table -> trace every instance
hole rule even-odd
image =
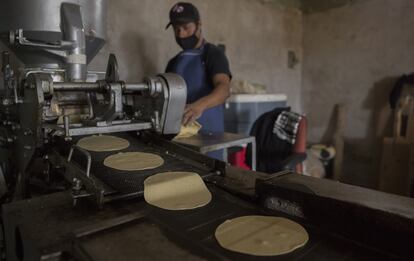
[[[223,133],[199,133],[191,137],[175,139],[174,141],[189,148],[199,152],[203,154],[209,152],[218,150],[223,149],[224,153],[224,159],[227,163],[227,149],[231,147],[238,146],[251,143],[252,149],[252,153],[251,157],[252,163],[252,170],[256,170],[256,141],[254,136],[247,136],[249,135],[230,133],[225,132]]]

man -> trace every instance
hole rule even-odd
[[[190,3],[186,3],[180,2],[173,6],[169,13],[170,21],[166,28],[167,29],[172,25],[177,44],[184,50],[169,61],[166,71],[179,74],[185,79],[187,86],[187,103],[183,117],[183,124],[186,125],[191,123],[196,120],[202,125],[201,132],[216,133],[224,132],[223,104],[230,94],[230,86],[231,74],[228,61],[223,51],[214,45],[207,42],[203,37],[200,16],[196,7]],[[208,155],[222,160],[222,152],[211,153]]]

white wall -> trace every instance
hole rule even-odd
[[[279,7],[271,4],[264,4],[258,1],[246,0],[214,0],[202,1],[192,1],[200,10],[204,33],[207,40],[215,44],[225,44],[232,71],[235,79],[241,79],[266,85],[270,93],[284,93],[288,95],[289,102],[295,109],[300,110],[301,64],[292,69],[287,68],[287,51],[294,50],[302,62],[302,14],[296,9]],[[128,81],[134,81],[141,80],[144,76],[164,71],[167,61],[178,52],[179,48],[175,42],[172,30],[164,31],[165,26],[168,22],[168,12],[176,1],[166,0],[142,0],[138,1],[124,0],[109,0],[108,13],[108,34],[107,45],[93,62],[91,68],[104,70],[108,53],[112,52],[116,53],[121,71],[121,77]]]

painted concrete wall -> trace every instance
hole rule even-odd
[[[232,71],[235,79],[241,79],[266,85],[270,93],[287,93],[289,104],[300,111],[301,63],[293,69],[287,67],[287,54],[289,50],[294,50],[302,62],[302,13],[296,9],[282,7],[250,0],[216,0],[202,1],[192,1],[200,10],[204,33],[207,40],[216,44],[225,44]],[[109,0],[108,29],[108,41],[104,49],[93,62],[91,68],[104,70],[108,52],[116,52],[121,71],[121,77],[129,81],[139,81],[143,76],[163,71],[169,59],[179,52],[179,48],[175,42],[172,30],[165,31],[164,28],[168,21],[168,11],[176,1],[168,0],[142,0],[138,1],[122,0],[113,1]]]
[[[302,61],[302,15],[299,10],[253,0],[211,0],[207,1],[196,0],[192,1],[199,8],[202,18],[203,30],[207,40],[216,44],[225,44],[234,78],[266,85],[269,93],[287,93],[289,104],[300,111],[301,63],[293,69],[289,69],[287,65],[287,54],[289,50],[295,51],[300,61]],[[89,69],[105,71],[108,54],[113,51],[117,56],[122,79],[129,81],[140,81],[144,76],[163,72],[169,59],[175,55],[179,50],[174,40],[172,30],[167,31],[163,30],[168,21],[168,12],[176,1],[170,0],[108,0],[108,22],[107,29],[108,35],[107,44],[92,62]],[[5,47],[0,44],[0,51]]]
[[[346,145],[345,143],[344,181],[367,186],[375,186],[378,178],[378,170],[381,148],[381,137],[390,134],[391,119],[387,105],[388,95],[397,77],[405,73],[411,73],[414,69],[414,35],[412,31],[414,27],[414,2],[410,0],[364,0],[339,8],[320,13],[309,14],[304,16],[304,55],[302,96],[304,111],[308,113],[309,121],[309,140],[316,142],[323,140],[328,140],[332,132],[332,114],[335,103],[345,103],[348,107],[347,122],[345,131]],[[386,117],[379,118],[379,112]]]
[[[300,0],[258,0],[267,3],[271,3],[282,6],[298,8],[299,9],[306,14],[311,13],[318,12],[322,12],[333,8],[337,8],[345,5],[349,5],[355,2],[355,0]],[[360,1],[362,0],[357,0]]]

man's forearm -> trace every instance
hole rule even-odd
[[[218,74],[213,78],[214,86],[214,90],[210,94],[205,96],[190,104],[187,104],[184,111],[183,120],[183,124],[186,125],[192,122],[201,116],[205,110],[209,109],[218,105],[223,104],[230,95],[230,79],[228,75],[222,74]]]
[[[198,103],[202,105],[205,109],[208,109],[224,103],[230,95],[229,87],[227,83],[222,83],[216,86],[215,86],[214,90],[210,94],[203,97],[196,101],[196,103]]]

